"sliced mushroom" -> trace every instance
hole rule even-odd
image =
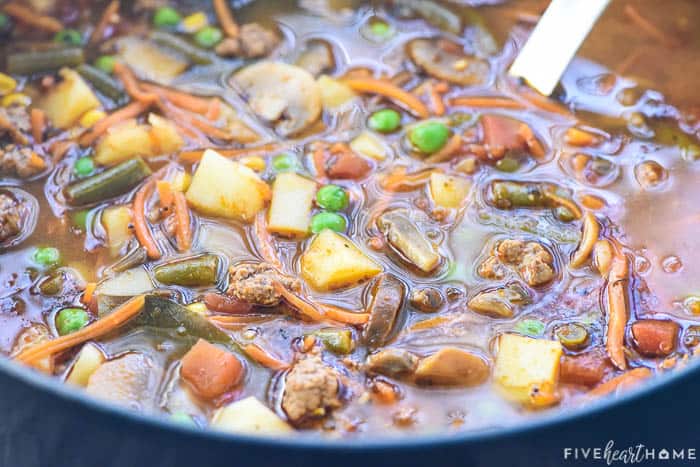
[[[424,272],[430,272],[436,268],[440,262],[441,258],[431,243],[425,237],[415,224],[410,218],[406,210],[393,210],[382,214],[377,220],[377,225],[386,237],[389,244],[405,257],[406,259]]]
[[[304,69],[316,77],[323,73],[327,73],[335,68],[335,60],[332,47],[329,43],[323,40],[314,39],[307,42],[305,48],[296,60],[295,65]]]
[[[160,370],[149,357],[139,353],[129,353],[124,356],[102,364],[90,377],[86,389],[89,394],[104,399],[141,411],[154,409],[155,403],[155,394],[160,378]]]
[[[322,106],[320,93],[313,75],[300,67],[278,62],[262,61],[246,67],[235,73],[231,79],[232,83],[240,89],[247,100],[252,110],[261,118],[274,125],[277,132],[282,136],[290,136],[299,133],[317,121],[320,115]]]
[[[405,286],[401,281],[391,274],[384,274],[379,277],[375,283],[372,300],[369,309],[370,317],[364,331],[364,337],[369,348],[376,348],[384,345],[387,341],[393,329],[403,302],[405,291]]]
[[[489,366],[483,357],[467,351],[452,347],[447,347],[421,360],[415,372],[416,384],[450,386],[473,386],[483,383],[489,375]]]
[[[419,357],[408,351],[401,349],[385,349],[369,356],[367,359],[367,370],[370,372],[396,378],[410,376],[414,374],[419,362]]]
[[[474,296],[468,303],[469,308],[481,314],[497,318],[508,318],[513,316],[516,306],[522,304],[527,303],[529,299],[529,294],[519,284],[509,284],[504,287],[483,291]]]
[[[489,66],[486,61],[464,53],[460,45],[445,39],[437,38],[419,38],[409,42],[407,46],[407,54],[413,62],[431,76],[451,83],[465,86],[482,84],[487,80],[489,72]]]

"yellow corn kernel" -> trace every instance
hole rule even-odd
[[[11,77],[3,73],[0,73],[0,97],[8,94],[15,90],[17,86],[17,82]]]
[[[106,113],[98,109],[94,109],[87,112],[80,118],[79,122],[82,127],[86,128],[90,128],[94,125],[100,120],[106,117]]]
[[[208,313],[208,309],[205,304],[206,303],[200,302],[193,302],[185,307],[194,313],[203,315]]]
[[[204,12],[196,12],[186,17],[182,20],[181,25],[182,29],[186,32],[192,34],[209,25],[208,18]]]
[[[26,107],[31,104],[31,97],[25,94],[21,93],[12,93],[3,97],[0,103],[1,107],[21,106]]]
[[[265,170],[266,166],[264,159],[258,156],[249,156],[241,158],[240,162],[249,168],[257,172],[261,172]]]

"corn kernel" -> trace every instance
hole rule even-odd
[[[0,97],[8,94],[15,90],[17,86],[17,82],[11,77],[5,74],[0,73]]]
[[[196,302],[190,304],[186,306],[186,308],[194,313],[199,314],[206,314],[208,313],[208,309],[204,302]]]
[[[198,12],[190,15],[186,17],[182,20],[181,26],[184,32],[192,34],[209,25],[207,15],[203,12]]]
[[[26,107],[31,104],[31,99],[28,95],[21,93],[12,93],[3,97],[0,103],[1,107],[21,106]]]
[[[94,109],[87,112],[81,117],[79,121],[81,126],[85,128],[90,128],[106,116],[106,113],[98,109]]]
[[[262,172],[266,167],[265,160],[258,156],[248,156],[240,159],[241,163],[242,163],[249,168],[257,172]]]

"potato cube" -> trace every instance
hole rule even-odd
[[[87,343],[81,349],[66,380],[68,382],[79,386],[86,387],[90,377],[101,364],[105,362],[105,357],[100,349],[95,344]]]
[[[130,227],[132,220],[131,210],[126,206],[115,206],[107,208],[103,211],[101,220],[107,236],[107,241],[111,256],[117,256],[132,237],[132,231]]]
[[[64,68],[59,73],[63,80],[55,86],[39,101],[38,105],[46,114],[48,118],[55,127],[65,129],[70,127],[77,123],[82,115],[91,110],[100,107],[100,102],[91,89],[77,72]]]
[[[148,121],[151,125],[150,134],[152,142],[152,148],[151,155],[158,155],[175,153],[181,149],[184,145],[184,141],[178,132],[177,128],[169,120],[152,113],[148,117]]]
[[[365,131],[360,134],[351,141],[350,147],[353,151],[376,160],[383,160],[387,157],[388,149],[380,139],[372,133]]]
[[[293,432],[293,429],[283,420],[271,410],[251,395],[250,397],[236,401],[216,411],[213,417],[211,426],[220,430],[235,433],[248,433],[274,435]]]
[[[447,208],[458,208],[462,205],[468,194],[471,187],[470,181],[460,177],[450,176],[437,172],[433,172],[430,177],[430,194],[436,206]]]
[[[382,268],[357,247],[351,240],[327,228],[316,236],[301,258],[301,271],[304,278],[312,287],[318,290],[332,290],[355,284],[372,277],[381,272]]]
[[[152,142],[148,126],[144,125],[139,125],[133,120],[129,120],[108,130],[107,134],[101,139],[96,148],[95,152],[94,161],[98,164],[106,166],[116,165],[138,155],[143,156],[150,156],[152,153]]]
[[[499,337],[498,352],[494,372],[494,379],[497,386],[503,393],[505,397],[531,407],[536,407],[557,402],[556,388],[558,383],[562,347],[559,341],[535,339],[514,334],[504,334]]]
[[[206,150],[186,193],[187,200],[194,208],[206,214],[248,222],[252,221],[256,214],[263,209],[270,196],[270,190],[267,184],[252,170],[239,163],[226,158],[212,150]]]
[[[318,89],[320,90],[322,104],[325,109],[330,110],[338,109],[357,97],[355,92],[345,84],[326,75],[322,75],[317,80]]]
[[[304,236],[308,234],[311,216],[311,209],[316,190],[316,182],[294,173],[289,172],[280,174],[275,179],[272,189],[272,199],[269,211],[268,230],[281,235],[293,237]]]

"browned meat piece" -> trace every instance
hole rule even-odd
[[[285,388],[282,401],[282,407],[293,424],[302,425],[325,416],[330,410],[341,407],[341,402],[338,397],[339,389],[339,375],[337,371],[323,362],[319,354],[315,353],[297,362],[286,377]]]
[[[0,193],[0,243],[19,234],[21,230],[21,222],[22,218],[19,203],[14,198],[9,195],[4,193]]]
[[[257,23],[249,23],[242,26],[240,30],[240,36],[237,38],[227,38],[217,45],[215,51],[218,55],[226,57],[241,56],[248,58],[254,58],[266,56],[276,48],[280,40],[276,33],[263,27]]]
[[[275,306],[280,304],[282,298],[280,294],[274,290],[273,283],[278,282],[288,289],[294,292],[299,292],[301,289],[301,284],[299,280],[283,275],[270,265],[265,263],[258,264],[243,264],[230,267],[230,282],[227,294],[240,301],[259,306]]]
[[[13,127],[23,133],[29,133],[31,127],[30,118],[25,106],[14,105],[9,107],[0,107],[0,117],[2,117],[11,123]],[[4,136],[9,131],[0,127],[0,137]]]
[[[491,256],[478,266],[478,274],[482,277],[489,279],[499,280],[504,278],[507,273],[507,269],[495,256]]]
[[[31,149],[10,144],[0,149],[0,174],[12,176],[17,176],[21,178],[28,178],[42,171],[43,167],[39,166],[33,162],[34,155]]]
[[[494,279],[502,279],[505,275],[504,265],[513,266],[525,282],[531,286],[538,286],[546,284],[554,278],[553,257],[542,245],[536,242],[526,242],[522,240],[507,239],[499,243],[495,250],[494,255],[485,260],[479,267],[478,272],[482,277]]]

